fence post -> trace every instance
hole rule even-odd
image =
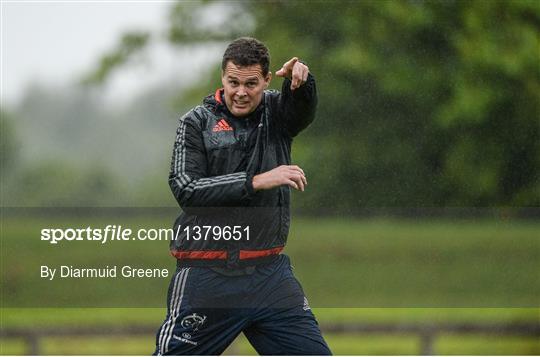
[[[41,354],[40,348],[39,339],[38,335],[31,333],[27,335],[26,340],[26,341],[28,345],[28,354],[30,355],[37,356]]]
[[[420,354],[423,355],[434,355],[433,350],[433,345],[434,335],[431,331],[423,330],[420,334]]]

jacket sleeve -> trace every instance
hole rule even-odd
[[[291,83],[290,79],[285,79],[282,86],[282,90],[278,102],[281,122],[291,137],[295,136],[309,125],[314,119],[318,100],[315,80],[312,74],[309,72],[307,80],[303,85],[293,91],[290,89]]]
[[[224,175],[209,177],[208,172],[206,153],[203,140],[201,124],[191,111],[180,119],[174,146],[169,177],[169,184],[173,194],[182,209],[189,213],[189,208],[232,206],[239,205],[249,199],[253,193],[252,178],[245,172],[240,172]]]

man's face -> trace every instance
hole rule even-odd
[[[240,117],[245,116],[253,112],[261,102],[264,90],[268,87],[271,79],[271,73],[269,72],[266,77],[263,76],[262,69],[259,64],[243,67],[239,67],[230,61],[226,65],[225,71],[222,74],[222,82],[224,89],[224,96],[227,107],[234,116]]]

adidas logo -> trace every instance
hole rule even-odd
[[[213,132],[226,131],[231,131],[234,129],[223,119],[224,118],[220,119],[218,123],[214,126],[212,130]]]

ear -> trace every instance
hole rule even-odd
[[[272,73],[269,71],[265,79],[265,89],[268,88],[269,85],[271,81],[272,77]]]
[[[224,88],[225,86],[225,74],[222,70],[221,81]]]

